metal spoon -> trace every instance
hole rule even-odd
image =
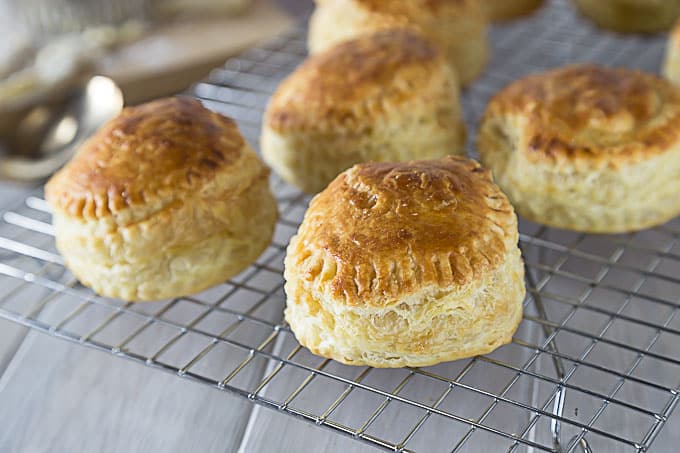
[[[71,158],[78,146],[104,123],[119,113],[123,106],[123,96],[120,89],[111,79],[101,76],[93,76],[80,89],[57,94],[37,105],[4,111],[0,111],[0,178],[23,180],[32,180],[45,178],[54,172]]]

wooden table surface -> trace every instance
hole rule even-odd
[[[281,414],[255,406],[241,398],[96,351],[58,340],[0,319],[0,453],[83,452],[271,452],[351,452],[373,451],[371,447]],[[680,417],[675,417],[661,433],[652,451],[664,452],[676,451],[680,441]],[[0,182],[0,208],[27,191],[27,187]],[[296,14],[305,14],[310,6],[307,0],[285,0],[284,4]],[[447,439],[447,427],[435,428],[430,440],[433,446]],[[498,378],[492,375],[479,375],[477,385],[493,388]],[[494,451],[494,443],[474,443],[465,451]],[[387,426],[397,429],[400,422],[397,412],[382,419]],[[253,368],[252,381],[259,381],[266,370]],[[530,393],[536,391],[528,382],[516,390]],[[622,418],[612,422],[625,427],[633,421]],[[358,412],[367,410],[369,403],[355,405]],[[527,332],[528,337],[540,332]],[[40,295],[26,294],[26,298]]]

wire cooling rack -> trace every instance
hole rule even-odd
[[[246,397],[254,402],[385,449],[400,451],[647,451],[665,424],[680,425],[671,415],[677,403],[680,380],[680,241],[680,221],[635,234],[595,236],[558,231],[521,221],[520,243],[527,263],[527,295],[524,320],[512,343],[487,356],[419,369],[385,370],[346,366],[313,356],[298,345],[283,319],[282,263],[286,244],[298,226],[309,199],[276,178],[271,179],[282,215],[272,244],[254,265],[232,280],[201,294],[157,303],[135,304],[98,297],[82,286],[65,270],[54,246],[49,210],[38,192],[5,211],[0,222],[0,316],[50,334]],[[533,17],[491,29],[494,56],[484,76],[465,91],[462,99],[471,133],[489,96],[508,82],[530,72],[581,60],[656,71],[662,58],[663,38],[621,36],[597,30],[575,15],[566,1],[553,1]],[[263,106],[279,81],[297,65],[305,55],[305,32],[299,29],[263,47],[254,49],[214,70],[207,79],[190,90],[209,107],[236,118],[247,139],[256,145]]]

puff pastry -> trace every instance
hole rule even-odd
[[[669,35],[663,67],[662,71],[664,76],[676,84],[680,84],[680,19],[674,25]]]
[[[493,171],[496,180],[520,214],[534,221],[552,226],[586,232],[607,233],[634,231],[662,223],[680,214],[680,201],[677,195],[680,189],[680,91],[669,82],[656,76],[630,70],[606,68],[590,65],[575,65],[527,77],[511,84],[491,99],[481,123],[478,146],[483,164]]]
[[[276,203],[269,188],[268,171],[242,137],[233,120],[207,110],[198,101],[185,98],[169,98],[126,109],[85,143],[74,158],[47,183],[45,190],[46,198],[53,211],[57,247],[63,256],[67,266],[82,283],[101,295],[128,300],[156,300],[194,293],[223,281],[247,267],[270,243],[277,217]]]
[[[462,122],[456,78],[441,53],[417,33],[401,29],[390,29],[352,39],[324,52],[311,57],[283,82],[274,95],[265,114],[261,142],[264,159],[283,179],[311,193],[319,192],[337,175],[354,164],[365,161],[397,161],[434,158],[464,152],[465,128]]]
[[[621,32],[632,32],[651,33],[669,29],[677,18],[680,17],[680,0],[573,0],[582,13],[590,18],[598,25],[605,28]]]
[[[465,85],[475,79],[483,70],[488,59],[489,49],[486,31],[486,16],[479,0],[389,0],[316,0],[316,8],[310,20],[308,44],[311,53],[317,53],[347,39],[378,30],[406,26],[415,28],[442,48],[449,61],[456,70],[460,82]]]
[[[398,163],[366,163],[357,165],[339,175],[327,188],[313,199],[300,227],[288,246],[285,262],[286,319],[301,344],[315,353],[347,364],[380,367],[424,366],[489,352],[510,341],[521,319],[525,291],[523,262],[517,245],[518,237],[517,220],[511,205],[492,180],[490,173],[471,160],[454,155],[439,160]]]

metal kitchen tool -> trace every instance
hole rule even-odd
[[[33,103],[0,107],[0,177],[21,180],[34,180],[47,177],[69,160],[79,145],[105,122],[120,112],[123,106],[123,96],[119,88],[111,79],[101,76],[94,76],[77,88],[49,94]]]

